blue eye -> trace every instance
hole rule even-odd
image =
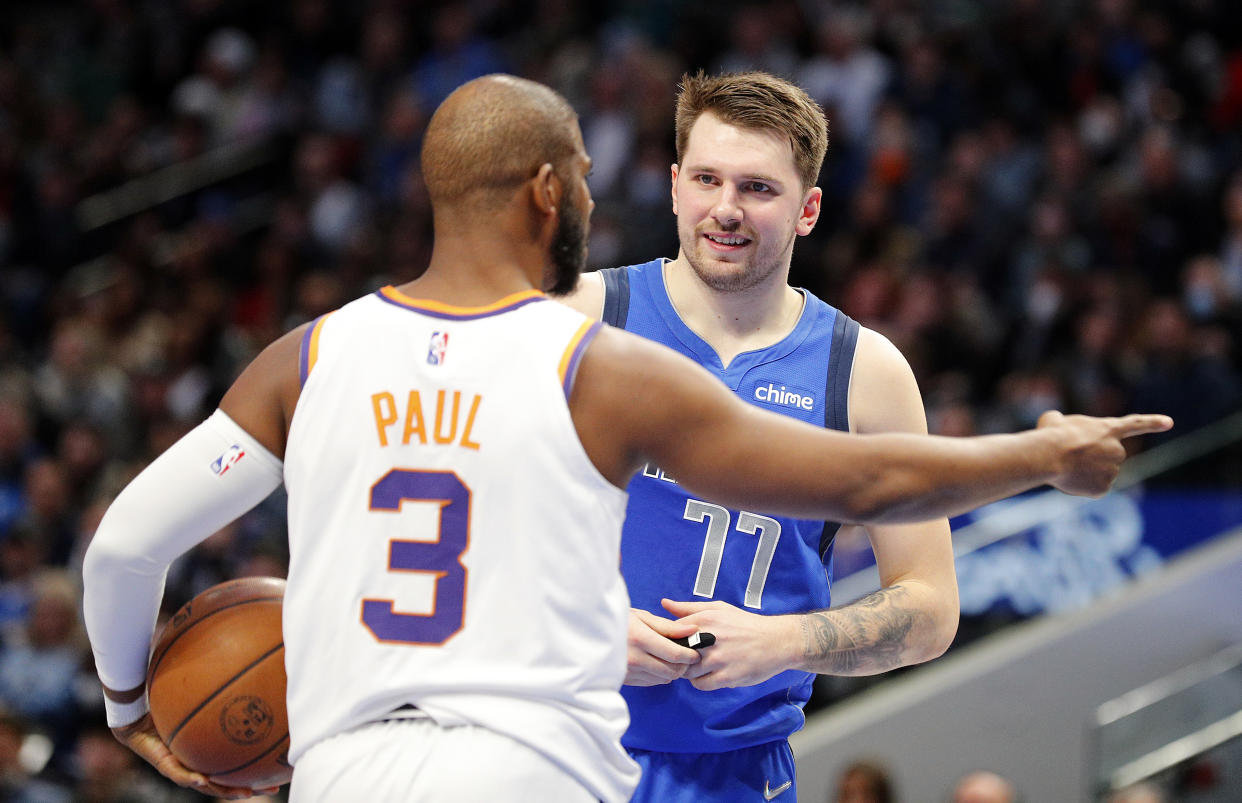
[[[761,182],[752,182],[748,185],[752,191],[763,193],[767,193],[772,191],[771,186]]]

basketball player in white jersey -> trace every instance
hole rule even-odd
[[[114,734],[170,779],[214,795],[242,796],[253,790],[221,787],[182,766],[162,744],[145,709],[144,670],[167,567],[173,559],[263,499],[282,481],[288,489],[290,562],[284,617],[294,801],[628,800],[638,772],[619,744],[628,717],[618,690],[624,675],[628,602],[617,565],[625,486],[640,465],[656,462],[706,498],[846,521],[909,520],[951,514],[1048,482],[1072,493],[1099,494],[1108,488],[1125,454],[1119,439],[1172,426],[1163,415],[1102,419],[1051,415],[1038,430],[966,440],[907,435],[849,436],[760,411],[740,401],[696,365],[663,347],[597,324],[542,295],[570,290],[583,264],[591,201],[585,178],[590,166],[574,113],[561,96],[537,83],[491,75],[460,87],[436,111],[425,135],[422,162],[434,210],[435,244],[427,272],[416,281],[363,298],[274,342],[240,375],[215,414],[163,454],[118,496],[99,526],[84,563],[85,616]]]

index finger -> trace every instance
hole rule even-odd
[[[1113,428],[1114,435],[1119,438],[1126,438],[1139,435],[1167,431],[1173,426],[1173,421],[1168,415],[1152,414],[1132,414],[1119,418]]]
[[[649,655],[669,664],[690,664],[697,663],[700,657],[698,651],[688,646],[684,646],[672,638],[658,635],[652,638],[644,638],[637,646]]]
[[[647,628],[665,637],[672,638],[687,636],[697,629],[691,624],[672,619],[657,616],[641,609],[633,609],[633,616]]]

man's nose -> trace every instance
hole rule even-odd
[[[726,184],[721,189],[712,210],[712,217],[723,226],[736,226],[742,221],[743,215],[738,191],[736,187]]]

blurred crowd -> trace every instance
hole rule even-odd
[[[1220,770],[1220,756],[1208,755],[1187,760],[1181,765],[1145,780],[1114,789],[1103,789],[1087,798],[1102,803],[1228,803],[1236,798],[1236,789],[1231,790]],[[838,773],[824,800],[828,803],[898,803],[907,799],[900,794],[890,764],[872,757],[851,760]],[[1009,777],[991,770],[977,769],[968,771],[956,778],[941,800],[945,803],[1037,803],[1025,795]]]
[[[677,253],[669,193],[674,92],[684,71],[761,69],[793,78],[826,108],[831,124],[821,223],[795,247],[792,279],[893,340],[915,367],[934,433],[969,434],[1026,428],[1047,407],[1088,413],[1167,412],[1183,433],[1239,408],[1242,386],[1242,6],[1230,0],[815,1],[537,0],[287,0],[266,5],[230,0],[9,0],[0,14],[0,742],[0,786],[15,800],[165,800],[173,791],[130,779],[126,755],[101,754],[98,691],[76,613],[81,553],[109,500],[150,459],[209,413],[242,366],[277,335],[366,291],[417,277],[430,254],[430,215],[418,163],[421,132],[439,100],[471,77],[502,70],[547,82],[577,108],[594,165],[590,263],[603,268]],[[212,583],[243,574],[284,574],[283,500],[276,496],[177,563],[168,580],[169,612]],[[39,735],[19,757],[7,746],[6,728]],[[54,780],[41,787],[23,780],[32,767]]]

